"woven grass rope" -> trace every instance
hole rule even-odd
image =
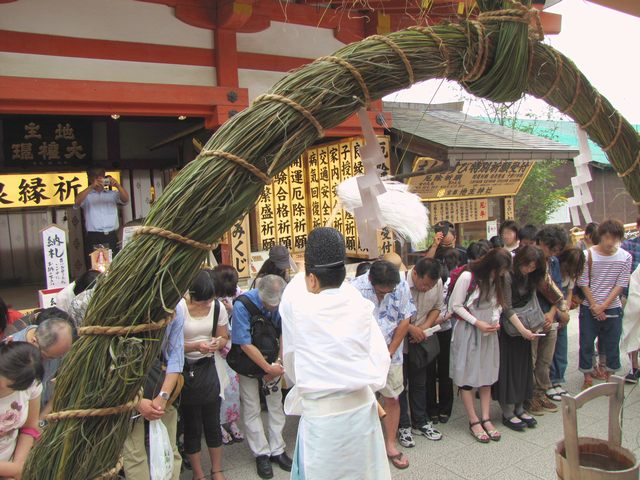
[[[636,202],[640,202],[640,144],[638,134],[565,55],[542,43],[536,13],[529,10],[529,6],[501,0],[478,0],[482,16],[459,23],[407,29],[384,36],[390,42],[366,40],[346,46],[330,55],[341,60],[316,61],[293,72],[274,85],[266,97],[234,116],[212,136],[197,159],[185,167],[156,202],[146,220],[147,226],[187,236],[209,246],[254,206],[266,182],[257,171],[274,176],[284,170],[323,134],[349,118],[368,100],[374,101],[409,85],[409,73],[416,82],[445,77],[462,83],[469,92],[496,102],[512,102],[527,94],[537,96],[583,125],[592,141],[607,149],[608,158]],[[159,321],[174,309],[208,254],[201,248],[158,235],[139,235],[116,256],[108,273],[99,280],[86,315],[84,326],[129,326]],[[121,336],[83,335],[64,361],[57,377],[54,411],[114,407],[132,401],[141,387],[146,372],[158,354],[164,328]],[[114,467],[129,429],[129,415],[125,414],[60,420],[47,428],[32,453],[23,476],[26,480],[84,480],[98,476]],[[235,161],[208,152],[229,152],[256,168],[256,172]]]

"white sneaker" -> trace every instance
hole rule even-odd
[[[442,434],[437,430],[433,426],[432,422],[428,422],[428,423],[417,429],[413,429],[413,433],[424,436],[430,440],[434,441],[438,441],[442,439]]]
[[[408,448],[412,448],[416,445],[410,428],[399,428],[398,433],[398,440],[401,446]]]

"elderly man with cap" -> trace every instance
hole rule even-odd
[[[235,300],[233,314],[232,343],[240,347],[244,355],[258,367],[259,375],[245,375],[242,370],[237,370],[239,374],[240,399],[242,408],[242,417],[246,432],[247,442],[255,458],[258,476],[265,479],[274,478],[271,462],[275,462],[286,472],[291,470],[292,461],[285,451],[285,442],[283,436],[285,417],[282,404],[282,393],[279,387],[279,380],[284,371],[279,359],[270,364],[256,344],[254,325],[256,320],[272,323],[274,333],[279,338],[273,339],[282,352],[281,333],[281,321],[278,309],[286,282],[279,276],[271,274],[262,277],[256,289],[250,290]],[[266,396],[268,415],[268,439],[261,415],[260,388]],[[263,344],[262,340],[257,342],[258,345]]]
[[[313,230],[309,235],[305,255],[305,273],[297,274],[284,292],[280,308],[283,323],[284,363],[287,377],[295,385],[287,397],[285,405],[286,414],[303,415],[299,425],[296,453],[291,478],[309,480],[321,479],[380,480],[391,479],[374,392],[385,385],[390,362],[387,346],[373,314],[374,306],[353,287],[344,281],[346,275],[344,239],[336,229],[323,227]]]
[[[380,392],[387,415],[383,421],[386,439],[387,456],[397,469],[405,469],[409,467],[409,460],[398,450],[396,438],[398,431],[400,416],[400,408],[399,397],[404,390],[403,365],[403,344],[409,329],[411,317],[416,314],[416,310],[407,281],[401,279],[398,268],[388,261],[378,260],[371,265],[368,275],[363,275],[355,279],[352,284],[362,295],[366,299],[371,301],[374,305],[374,315],[388,347],[386,353],[391,359],[391,363],[386,384]]]

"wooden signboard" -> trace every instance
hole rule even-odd
[[[92,136],[93,129],[91,119],[79,117],[62,117],[29,115],[30,116],[8,116],[3,118],[4,166],[27,168],[40,167],[75,167],[87,165],[91,158]]]
[[[69,284],[69,275],[67,251],[67,240],[66,231],[55,225],[50,225],[41,231],[43,246],[46,283],[48,289],[62,288]]]
[[[455,224],[462,223],[466,223],[478,221],[484,221],[488,220],[488,199],[472,199],[470,200],[447,201],[439,202],[431,202],[428,206],[430,213],[430,220],[433,225],[440,221],[447,220]]]
[[[423,176],[414,177],[409,180],[410,189],[425,201],[452,200],[464,198],[477,197],[481,198],[516,195],[534,165],[534,161],[526,161],[512,160],[510,161],[467,161],[459,162],[452,170],[436,173],[427,173]],[[420,157],[414,161],[413,172],[426,168],[432,163],[432,159]]]
[[[247,278],[251,276],[249,265],[250,255],[249,228],[249,217],[247,214],[244,218],[237,221],[235,223],[227,235],[227,239],[230,250],[230,258],[232,266],[237,270],[239,278]]]
[[[514,197],[507,197],[505,198],[504,199],[504,212],[505,220],[515,220],[515,201]]]
[[[5,208],[54,207],[74,204],[76,196],[89,185],[86,172],[75,172],[73,173],[27,173],[0,175],[0,209]],[[120,172],[106,172],[111,176],[120,182]]]

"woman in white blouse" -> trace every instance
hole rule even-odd
[[[210,479],[214,480],[224,480],[221,461],[222,453],[222,437],[220,427],[221,386],[216,368],[214,353],[224,348],[229,340],[228,326],[228,315],[224,306],[214,298],[214,285],[208,272],[202,270],[194,281],[186,298],[187,313],[184,326],[185,346],[185,365],[184,370],[185,382],[180,405],[180,411],[184,427],[184,448],[193,468],[193,480]],[[211,477],[204,474],[201,463],[201,440],[203,429],[212,465]]]

